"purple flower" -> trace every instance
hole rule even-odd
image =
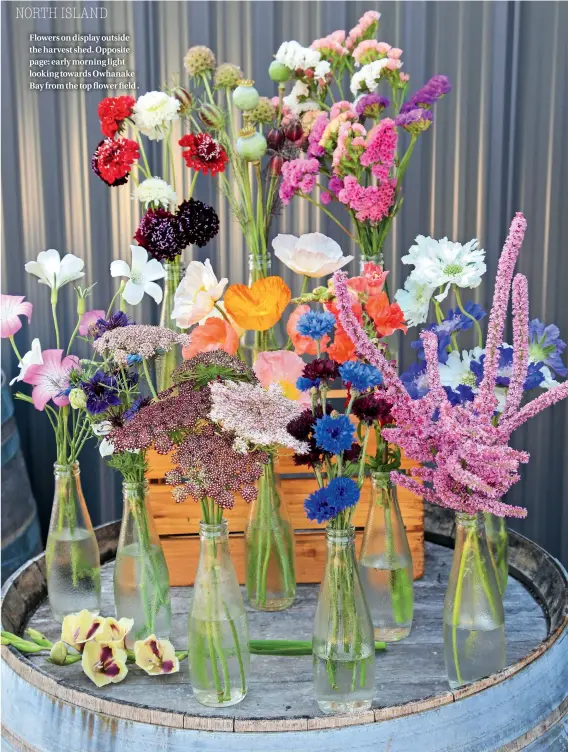
[[[408,101],[403,104],[400,112],[403,114],[420,107],[425,108],[429,107],[436,103],[440,98],[451,91],[451,85],[448,77],[441,75],[436,75],[429,80],[424,86],[412,95]]]
[[[159,261],[166,260],[173,260],[182,253],[183,249],[188,245],[188,239],[179,217],[162,208],[149,209],[141,219],[138,228],[134,237],[138,244],[145,248],[151,256]]]
[[[86,408],[88,412],[95,415],[104,412],[110,407],[120,405],[121,403],[118,391],[118,386],[115,376],[107,375],[104,371],[98,370],[89,381],[81,382],[81,387],[86,395],[87,399]]]
[[[558,327],[554,325],[546,325],[537,319],[533,319],[529,324],[529,358],[530,362],[539,362],[547,366],[554,371],[560,376],[565,377],[568,375],[568,370],[562,361],[562,353],[566,347],[566,343],[560,339],[560,333]]]
[[[474,323],[471,317],[478,321],[485,317],[486,313],[478,304],[471,301],[467,301],[464,307],[465,312],[471,315],[468,316],[461,312],[459,308],[449,310],[446,318],[442,322],[429,325],[423,328],[423,331],[432,331],[438,336],[438,359],[440,363],[446,363],[448,356],[448,348],[451,342],[451,335],[461,331],[470,330]],[[424,349],[422,339],[411,342],[411,347],[417,350],[417,355],[422,361],[424,358]]]
[[[187,200],[182,202],[178,208],[177,215],[186,238],[186,244],[191,244],[196,245],[200,248],[206,246],[218,233],[220,224],[218,216],[216,212],[211,206],[193,198]]]
[[[406,390],[412,399],[420,399],[428,393],[428,379],[426,371],[426,366],[424,360],[416,363],[411,364],[407,371],[400,376],[400,380],[403,384]]]
[[[95,341],[104,334],[109,331],[134,324],[125,313],[121,311],[114,312],[107,319],[99,318],[89,329],[89,333]]]
[[[395,119],[395,125],[401,127],[405,130],[413,135],[417,135],[429,128],[433,121],[433,116],[431,111],[421,108],[417,108],[399,114]]]
[[[375,93],[362,95],[357,101],[354,108],[357,115],[362,118],[378,119],[383,110],[389,107],[390,103],[388,99]]]

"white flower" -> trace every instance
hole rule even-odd
[[[395,295],[395,299],[403,311],[406,322],[408,326],[415,326],[426,322],[430,305],[430,301],[435,289],[419,282],[415,278],[412,272],[406,280],[404,285],[404,289],[399,289]]]
[[[314,79],[324,79],[326,75],[331,72],[331,66],[328,61],[322,60],[315,65],[314,72]]]
[[[304,47],[294,40],[282,43],[275,57],[276,60],[294,71],[298,69],[306,70],[309,68],[315,68],[321,59],[321,52]]]
[[[141,182],[135,189],[133,193],[133,198],[143,203],[147,210],[150,205],[161,206],[167,209],[170,203],[177,204],[177,196],[175,192],[168,183],[160,178],[152,177]]]
[[[543,366],[539,369],[543,376],[543,380],[539,386],[544,389],[548,390],[560,385],[559,382],[553,378],[552,372],[548,366]]]
[[[383,58],[372,62],[364,66],[357,72],[353,76],[351,80],[350,89],[354,96],[357,96],[363,85],[366,91],[373,93],[377,88],[381,77],[389,62],[389,58]]]
[[[441,301],[445,299],[452,283],[461,288],[476,288],[481,282],[481,278],[487,269],[484,262],[485,250],[477,248],[478,242],[476,238],[464,245],[450,241],[446,238],[437,240],[419,235],[416,239],[416,244],[409,249],[409,254],[401,258],[403,263],[415,265],[413,275],[416,280],[431,287],[446,287],[441,293],[435,296],[436,300]]]
[[[283,98],[283,103],[296,115],[302,114],[303,112],[320,109],[319,105],[314,101],[307,98],[309,95],[309,86],[303,82],[299,80],[296,82],[289,95]]]
[[[148,254],[144,248],[140,246],[131,245],[132,263],[131,267],[123,260],[114,260],[110,266],[111,277],[126,277],[130,279],[126,284],[122,294],[123,299],[131,305],[138,305],[146,292],[159,304],[161,302],[163,294],[161,287],[154,281],[165,277],[165,271],[161,264],[155,259],[148,260]]]
[[[112,422],[105,420],[92,425],[92,432],[98,437],[102,436],[105,437],[113,430]],[[112,455],[115,449],[114,444],[106,438],[103,438],[99,445],[99,450],[101,457]]]
[[[43,356],[42,356],[40,340],[38,338],[34,338],[31,344],[31,349],[25,353],[18,365],[19,369],[20,369],[19,374],[10,381],[10,385],[13,385],[14,383],[23,379],[28,368],[33,365],[39,365],[43,364]]]
[[[213,309],[216,303],[221,297],[228,282],[228,278],[217,279],[208,258],[204,263],[197,261],[191,261],[176,291],[174,301],[174,309],[170,317],[175,320],[179,328],[187,328],[198,322],[209,314]]]
[[[180,107],[180,102],[174,97],[170,96],[164,92],[155,91],[151,91],[140,97],[136,102],[133,109],[133,118],[135,125],[140,132],[152,140],[163,140],[165,133],[165,129],[169,123],[179,118],[178,111]]]
[[[352,260],[354,256],[344,256],[341,248],[337,242],[321,233],[311,233],[297,237],[292,235],[280,234],[271,242],[276,256],[290,269],[296,273],[314,278],[322,277],[333,273],[344,266]]]
[[[475,373],[471,369],[471,365],[472,361],[479,361],[484,352],[483,348],[477,347],[469,351],[464,350],[461,354],[457,351],[453,351],[448,354],[448,358],[445,364],[439,364],[440,379],[443,386],[449,387],[455,391],[460,385],[470,386],[475,393],[477,390],[477,378]]]
[[[39,277],[39,283],[48,285],[51,289],[58,289],[70,282],[77,280],[84,276],[84,261],[78,257],[72,254],[67,254],[61,259],[58,251],[54,249],[50,249],[39,253],[36,261],[31,261],[25,264],[25,271]]]

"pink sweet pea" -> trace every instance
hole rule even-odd
[[[295,352],[284,350],[276,351],[260,352],[254,364],[254,371],[260,383],[264,388],[268,388],[271,384],[276,383],[281,386],[284,396],[303,403],[309,404],[309,394],[298,390],[295,383],[302,374],[305,364],[303,360]]]
[[[0,337],[5,338],[12,337],[22,326],[19,316],[24,315],[28,318],[28,322],[31,322],[31,318],[33,306],[31,302],[24,302],[24,296],[17,296],[2,294],[0,296],[0,308],[1,328]]]
[[[90,327],[100,318],[105,318],[105,310],[96,310],[88,311],[83,314],[81,318],[78,330],[80,336],[88,336]]]
[[[42,353],[44,363],[31,365],[27,370],[24,376],[23,381],[34,386],[32,393],[32,399],[36,409],[43,410],[50,399],[59,407],[69,405],[69,398],[64,392],[69,386],[69,373],[74,369],[79,369],[79,359],[73,355],[62,357],[64,350],[47,350]]]

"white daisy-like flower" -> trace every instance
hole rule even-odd
[[[351,80],[350,88],[353,96],[357,96],[362,89],[367,92],[372,93],[377,89],[380,80],[383,75],[383,71],[386,71],[389,60],[388,58],[383,58],[372,62],[364,66],[354,74]]]
[[[452,284],[462,288],[476,288],[481,282],[481,277],[486,272],[485,251],[478,248],[478,239],[473,239],[464,245],[450,241],[446,238],[439,240],[419,235],[416,239],[416,244],[411,247],[408,254],[402,258],[402,263],[414,265],[413,275],[416,280],[430,287],[440,287],[444,288],[441,293],[435,296],[436,300],[441,301],[445,299]]]
[[[156,208],[161,206],[167,209],[171,202],[177,205],[177,194],[169,184],[163,179],[156,177],[152,177],[141,182],[135,189],[133,193],[133,199],[140,201],[147,210],[152,205]]]
[[[395,295],[395,299],[403,311],[406,323],[410,327],[425,323],[427,319],[432,295],[436,289],[419,281],[414,277],[414,273],[411,273],[406,280],[404,285],[404,289],[399,289]]]
[[[134,105],[132,118],[137,129],[151,140],[162,140],[165,134],[165,130],[169,123],[179,118],[180,101],[164,92],[152,91],[141,96]]]
[[[464,350],[461,354],[457,351],[453,351],[448,354],[448,358],[446,364],[439,364],[440,379],[443,386],[447,386],[455,390],[461,385],[469,386],[475,393],[477,390],[477,378],[475,373],[471,369],[471,365],[472,361],[479,361],[484,352],[483,348],[477,347],[470,351]]]

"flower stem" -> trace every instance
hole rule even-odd
[[[299,195],[300,197],[305,199],[321,210],[337,224],[352,240],[356,240],[355,236],[330,212],[320,203],[316,201],[310,196],[307,194],[300,192]]]
[[[476,328],[478,340],[478,346],[483,348],[483,335],[481,327],[477,319],[472,315],[465,310],[461,300],[461,297],[457,285],[454,285],[454,291],[456,296],[456,300],[459,308],[463,315],[472,320]]]
[[[157,394],[151,379],[146,359],[144,358],[142,362],[143,364],[143,368],[146,381],[154,399],[157,399]]]
[[[22,362],[22,358],[16,345],[15,342],[13,335],[11,335],[10,337],[9,335],[9,340],[14,351],[20,363]]]

